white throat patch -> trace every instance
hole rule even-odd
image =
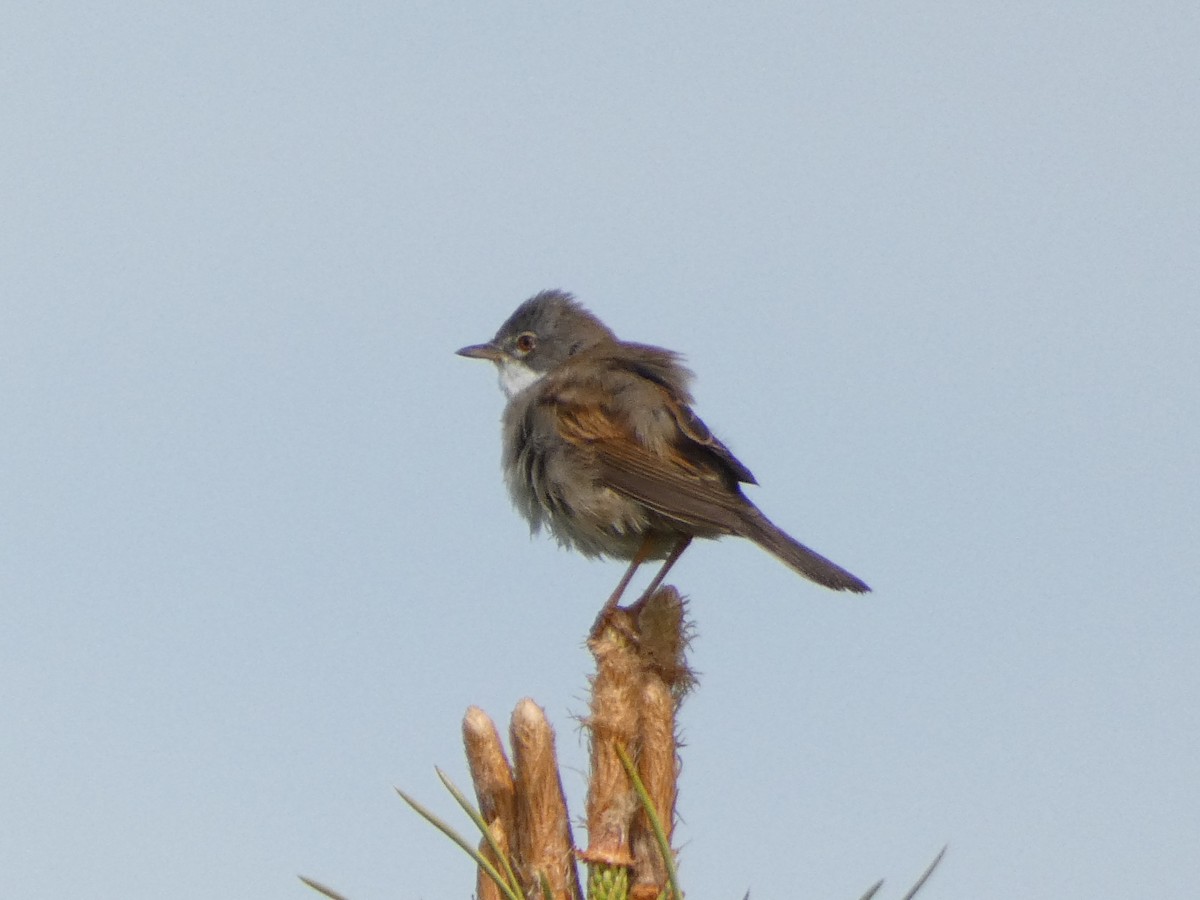
[[[522,362],[505,358],[498,362],[499,386],[509,400],[541,379],[544,373],[537,372]]]

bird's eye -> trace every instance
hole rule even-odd
[[[522,355],[526,355],[533,351],[537,344],[537,338],[535,334],[531,332],[524,332],[517,337],[515,344],[516,350]]]

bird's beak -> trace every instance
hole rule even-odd
[[[457,355],[469,358],[482,359],[498,362],[503,358],[504,354],[494,343],[488,342],[488,343],[466,346],[456,351]]]

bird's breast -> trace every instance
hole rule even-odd
[[[673,542],[674,532],[663,527],[657,516],[640,503],[605,485],[593,454],[586,448],[565,441],[539,419],[537,407],[532,404],[511,404],[505,416],[503,466],[505,479],[514,507],[528,521],[533,532],[545,527],[562,544],[590,556],[607,556],[628,559],[634,556],[647,534],[663,533],[663,551],[650,554],[654,557],[664,556]]]

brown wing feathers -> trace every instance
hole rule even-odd
[[[644,371],[630,372],[620,391],[604,391],[582,379],[568,377],[548,387],[544,402],[554,405],[559,434],[569,443],[594,456],[604,483],[690,530],[738,535],[742,530],[742,509],[750,504],[737,488],[738,481],[753,481],[753,476],[709,431],[687,406],[677,401],[661,378],[648,378]]]
[[[738,482],[756,483],[752,473],[717,439],[687,405],[686,372],[681,366],[671,369],[675,356],[659,350],[663,356],[624,372],[628,377],[617,393],[599,390],[599,385],[567,376],[548,388],[543,401],[555,408],[559,434],[570,444],[592,455],[599,467],[600,478],[607,486],[637,501],[689,534],[734,534],[750,538],[804,576],[833,590],[868,591],[868,586],[852,574],[803,545],[774,525],[741,492]],[[658,348],[644,348],[647,356]],[[617,368],[622,360],[609,360]]]

